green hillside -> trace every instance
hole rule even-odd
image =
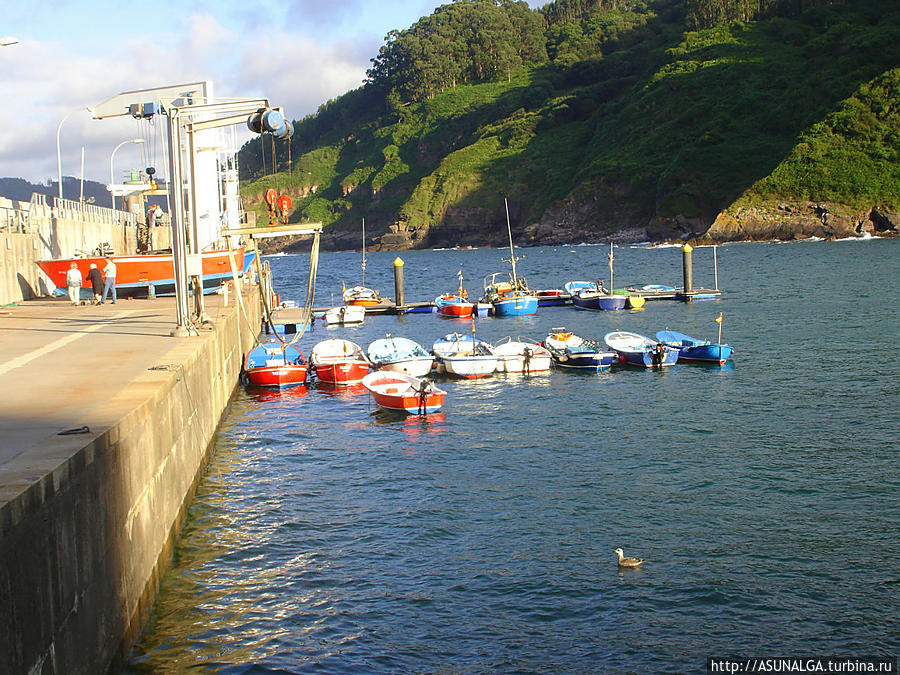
[[[405,31],[394,31],[373,61],[369,84],[322,106],[317,114],[296,122],[291,147],[263,136],[247,144],[240,155],[245,203],[265,214],[260,198],[268,186],[295,197],[292,218],[324,221],[337,242],[345,232],[348,247],[358,240],[359,221],[365,216],[367,231],[388,246],[498,243],[504,238],[503,198],[509,197],[516,236],[535,242],[616,237],[657,238],[703,234],[721,211],[785,202],[830,202],[861,213],[874,207],[900,213],[900,111],[900,8],[894,0],[847,2],[784,0],[560,0],[534,12],[521,1],[456,0]]]

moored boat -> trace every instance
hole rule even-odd
[[[549,371],[551,366],[551,354],[546,348],[534,342],[520,338],[513,340],[510,336],[502,339],[494,345],[494,353],[497,357],[496,372],[529,374]]]
[[[538,307],[538,297],[528,289],[524,277],[518,277],[516,270],[516,263],[518,259],[515,255],[514,251],[507,199],[504,199],[506,214],[510,256],[511,274],[508,281],[497,282],[497,273],[492,275],[489,283],[485,278],[483,302],[492,304],[494,316],[519,316],[536,314]]]
[[[361,347],[351,341],[339,338],[331,338],[317,343],[311,351],[310,362],[318,379],[322,382],[338,385],[345,385],[359,383],[368,372],[370,365]]]
[[[454,317],[470,317],[474,312],[476,305],[458,294],[448,293],[437,297],[434,302],[438,313],[443,316]]]
[[[383,300],[376,290],[364,286],[358,285],[342,291],[342,299],[345,305],[365,307],[370,306],[375,306],[383,303]]]
[[[734,348],[730,345],[714,343],[708,340],[701,340],[676,331],[666,330],[657,332],[655,336],[658,341],[678,350],[679,361],[705,362],[715,363],[722,365],[732,356]]]
[[[355,324],[364,322],[365,316],[365,310],[364,306],[354,305],[342,305],[344,306],[334,307],[326,311],[324,315],[324,320],[327,325],[342,325]]]
[[[362,379],[362,384],[371,394],[376,403],[381,407],[389,410],[420,415],[434,413],[442,408],[446,392],[430,382],[404,373],[380,370],[368,374]]]
[[[308,363],[300,349],[293,345],[277,341],[261,343],[249,351],[244,360],[244,380],[247,384],[255,386],[284,388],[306,384],[308,369]]]
[[[587,282],[568,282],[573,285],[572,302],[575,307],[581,309],[611,311],[620,310],[625,307],[627,300],[627,295],[608,292],[600,281],[595,283]]]
[[[370,343],[367,349],[367,356],[373,367],[379,370],[385,370],[405,373],[414,377],[422,377],[431,371],[434,363],[434,357],[430,354],[418,343],[405,337],[395,337],[389,334],[384,338],[377,339]]]
[[[620,363],[651,368],[668,366],[676,363],[679,357],[678,350],[642,335],[625,331],[616,331],[606,334],[604,342],[618,354]]]
[[[557,328],[545,338],[544,345],[550,353],[554,364],[558,367],[565,369],[599,372],[610,367],[617,358],[615,352],[604,350],[597,342],[585,339],[561,328]]]
[[[494,353],[491,345],[480,339],[457,333],[451,333],[434,342],[432,348],[434,354],[438,361],[440,372],[468,379],[475,379],[490,376],[497,368],[497,357]]]

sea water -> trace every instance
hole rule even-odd
[[[714,287],[716,262],[721,299],[690,303],[652,300],[643,311],[589,312],[567,307],[541,308],[536,316],[477,319],[476,336],[492,342],[509,335],[540,340],[557,327],[600,340],[613,329],[652,335],[665,327],[715,341],[722,313],[722,340],[735,346],[734,359],[723,367],[680,363],[661,372],[623,367],[599,374],[502,375],[479,381],[440,380],[448,393],[443,411],[425,418],[381,413],[361,387],[337,390],[314,386],[278,392],[239,390],[215,440],[215,454],[201,483],[147,629],[126,672],[468,672],[703,672],[709,656],[896,655],[900,646],[900,483],[898,476],[898,384],[900,380],[899,241],[871,239],[836,242],[744,243],[693,250],[694,285]],[[476,298],[484,275],[509,269],[508,250],[403,251],[407,301],[431,299],[462,284]],[[517,269],[534,289],[558,287],[570,279],[609,281],[608,246],[516,248]],[[322,338],[343,337],[364,345],[387,334],[413,338],[428,348],[442,334],[473,331],[472,321],[410,314],[368,317],[359,327],[326,327],[319,321],[298,343],[306,354]],[[682,284],[682,255],[679,248],[615,247],[614,284]],[[322,253],[315,305],[339,304],[341,285],[358,285],[363,278],[359,253]],[[308,257],[301,255],[266,258],[282,298],[304,302]],[[368,253],[364,282],[392,298],[394,253]],[[648,559],[641,569],[619,569],[613,549]]]

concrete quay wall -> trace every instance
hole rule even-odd
[[[120,415],[98,436],[52,435],[37,447],[3,466],[8,479],[11,473],[22,491],[0,501],[0,672],[13,674],[118,672],[146,622],[197,482],[203,472],[212,440],[237,384],[243,355],[252,345],[260,320],[257,288],[253,286],[245,296],[246,318],[233,303],[214,315],[214,329],[191,338],[157,338],[172,341],[159,358],[148,357],[148,367],[101,407]]]
[[[140,218],[137,214],[70,200],[35,194],[29,203],[0,198],[0,305],[31,299],[49,294],[56,286],[35,264],[37,260],[70,257],[89,254],[101,244],[109,244],[117,255],[134,253],[137,249],[137,225]],[[170,247],[171,235],[168,227],[155,227],[152,233],[152,247],[161,249]]]

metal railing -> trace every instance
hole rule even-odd
[[[138,222],[138,216],[133,213],[100,206],[90,203],[57,197],[53,197],[53,206],[56,218],[63,218],[75,220],[112,223],[135,226]]]

